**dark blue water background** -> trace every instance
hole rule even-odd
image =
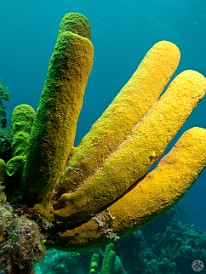
[[[84,13],[89,18],[92,28],[92,39],[95,49],[95,56],[93,70],[87,87],[83,109],[80,116],[76,141],[76,145],[101,114],[131,75],[145,54],[153,44],[160,40],[168,40],[177,44],[181,50],[182,58],[177,73],[186,69],[194,69],[206,75],[206,0],[108,0],[101,1],[87,0],[74,1],[64,0],[35,0],[31,1],[25,0],[0,0],[0,74],[11,91],[11,97],[7,107],[9,118],[13,108],[17,105],[23,103],[30,104],[36,109],[46,74],[49,59],[53,49],[56,38],[59,22],[64,14],[71,11]],[[180,218],[187,223],[193,223],[206,231],[206,173],[204,172],[191,189],[179,203]],[[206,127],[205,111],[206,101],[204,99],[189,119],[180,133],[189,127],[196,126]]]

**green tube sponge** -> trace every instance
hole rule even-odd
[[[3,159],[0,159],[0,182],[3,182],[4,181],[5,171],[5,163]]]
[[[16,106],[12,113],[11,122],[11,126],[12,142],[11,146],[12,150],[12,156],[13,156],[6,164],[6,174],[10,177],[15,175],[16,179],[15,180],[20,179],[22,175],[23,168],[27,151],[29,136],[35,115],[34,109],[31,106],[24,104],[23,104]]]
[[[90,264],[90,268],[89,273],[92,274],[90,273],[94,274],[97,274],[98,272],[99,258],[99,254],[95,253],[92,255],[92,256]]]
[[[84,15],[77,13],[72,12],[70,13],[65,14],[61,21],[59,29],[59,34],[64,32],[65,31],[69,31],[77,34],[83,37],[87,38],[91,40],[91,35],[90,24],[88,20]]]
[[[93,46],[90,40],[82,35],[82,21],[86,20],[84,16],[72,13],[63,18],[54,51],[50,60],[46,81],[42,93],[37,111],[35,120],[32,128],[24,172],[23,178],[24,184],[25,197],[32,202],[38,201],[47,200],[46,195],[50,193],[58,181],[67,161],[68,156],[73,146],[76,130],[77,121],[82,105],[82,100],[89,75],[92,67],[93,59]]]
[[[116,252],[114,250],[114,244],[112,243],[110,243],[106,245],[105,253],[104,256],[102,265],[101,274],[112,274],[113,272],[116,255]]]
[[[26,150],[27,150],[29,136],[34,119],[35,115],[34,109],[31,106],[24,104],[23,104],[16,106],[12,113],[11,121],[12,141],[12,155],[13,157],[18,156],[22,156],[26,154]]]

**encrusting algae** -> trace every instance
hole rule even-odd
[[[70,13],[64,16],[61,22],[57,40],[50,62],[45,83],[36,113],[28,106],[17,107],[12,116],[19,118],[12,122],[13,134],[13,158],[6,163],[6,171],[2,175],[8,200],[15,202],[15,213],[11,210],[10,214],[15,216],[16,231],[22,227],[25,214],[27,218],[25,224],[31,228],[30,236],[34,237],[33,230],[37,225],[39,229],[38,237],[35,238],[35,243],[39,248],[39,253],[35,257],[42,253],[44,242],[46,246],[76,250],[95,247],[119,238],[151,222],[170,208],[186,193],[206,165],[206,130],[202,128],[193,128],[185,132],[173,148],[152,171],[148,172],[154,162],[159,159],[175,135],[204,95],[206,90],[206,78],[198,72],[190,70],[184,71],[178,75],[168,84],[179,63],[180,53],[176,45],[167,41],[160,41],[149,50],[131,78],[76,148],[74,146],[77,120],[81,109],[84,92],[93,62],[93,48],[89,22],[82,14]],[[20,166],[9,166],[10,162],[15,163],[15,157],[23,157]],[[3,187],[0,187],[2,204],[7,204]],[[7,261],[2,258],[0,265],[7,268]],[[12,193],[12,180],[17,181],[16,188]],[[6,249],[0,255],[5,258],[10,251]],[[28,273],[28,265],[23,272],[22,268],[20,273]],[[26,108],[31,115],[23,115]],[[18,269],[19,263],[9,269]],[[3,247],[3,237],[0,242]],[[18,115],[14,116],[17,109]]]

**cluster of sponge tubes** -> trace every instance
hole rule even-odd
[[[22,203],[32,212],[30,218],[35,220],[41,218],[52,224],[45,234],[45,240],[49,245],[73,250],[100,245],[116,239],[149,223],[174,205],[186,192],[204,168],[206,163],[206,130],[201,128],[193,128],[185,132],[173,148],[159,163],[153,170],[147,173],[155,161],[159,159],[168,145],[196,106],[203,97],[206,89],[206,78],[196,71],[188,70],[181,73],[169,82],[178,65],[180,58],[180,52],[176,45],[167,41],[161,41],[157,43],[149,50],[133,75],[103,114],[94,124],[89,132],[82,140],[78,146],[74,148],[74,141],[79,113],[81,109],[84,92],[92,66],[93,58],[93,46],[90,40],[91,36],[89,22],[82,14],[70,13],[64,16],[61,22],[57,41],[49,65],[47,76],[35,117],[31,108],[30,126],[26,127],[25,142],[19,142],[15,147],[16,129],[25,130],[18,126],[19,119],[15,120],[15,111],[13,118],[13,143],[15,148],[24,144],[23,155],[14,151],[13,158],[6,164],[7,176],[14,176],[17,170]],[[17,157],[21,158],[20,164],[16,167]]]

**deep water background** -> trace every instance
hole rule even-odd
[[[48,64],[56,39],[59,22],[64,14],[71,11],[80,12],[87,16],[91,23],[92,29],[92,39],[95,49],[95,56],[93,70],[89,80],[85,96],[83,109],[80,116],[76,140],[76,145],[101,114],[131,75],[145,54],[153,44],[160,40],[168,40],[177,44],[181,50],[182,58],[177,73],[186,69],[195,69],[206,76],[206,0],[122,0],[87,1],[51,0],[35,0],[31,1],[25,0],[0,0],[0,73],[11,92],[11,96],[7,108],[9,119],[12,109],[17,105],[23,103],[30,104],[36,109],[46,74]],[[194,224],[206,232],[206,172],[203,172],[195,184],[180,202],[178,206],[179,216],[182,222]],[[205,111],[206,105],[206,98],[199,105],[176,138],[175,141],[185,129],[194,126],[206,127]]]

